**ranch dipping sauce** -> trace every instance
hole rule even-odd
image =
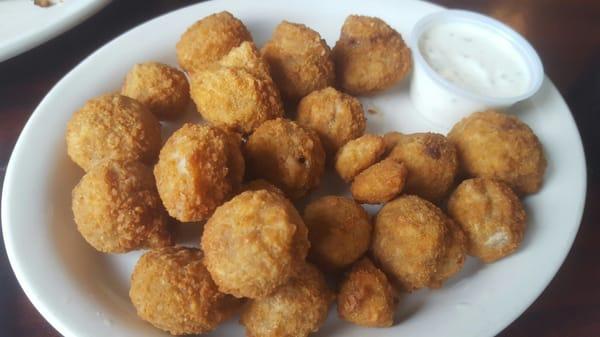
[[[413,55],[414,65],[410,88],[410,97],[415,109],[434,124],[447,131],[456,122],[474,112],[489,109],[504,109],[535,94],[540,87],[544,78],[543,67],[536,52],[527,41],[509,27],[489,17],[472,12],[457,10],[443,10],[429,15],[418,21],[411,32],[410,45]]]
[[[466,90],[482,95],[492,97],[508,97],[520,95],[529,88],[531,79],[528,68],[521,54],[506,40],[488,29],[470,24],[457,22],[436,25],[432,27],[423,34],[419,42],[419,48],[426,61],[434,71],[450,82]]]

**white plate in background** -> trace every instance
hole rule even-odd
[[[0,62],[15,56],[41,44],[80,23],[107,5],[111,0],[57,0],[55,5],[44,8],[34,5],[33,0],[0,0]]]
[[[137,318],[128,296],[130,272],[141,252],[118,255],[103,255],[86,244],[77,231],[71,211],[71,190],[84,173],[67,158],[64,135],[67,122],[74,111],[81,107],[87,99],[119,88],[123,77],[134,63],[153,60],[176,65],[175,44],[186,28],[198,19],[215,12],[227,9],[246,23],[259,47],[268,39],[274,27],[283,19],[303,23],[320,32],[331,47],[337,39],[346,15],[356,13],[381,17],[406,37],[417,19],[442,7],[418,1],[368,1],[360,0],[330,1],[310,0],[290,2],[272,0],[262,1],[231,0],[201,3],[164,15],[127,32],[98,50],[67,74],[47,95],[34,112],[18,139],[7,169],[2,198],[2,224],[7,253],[18,280],[33,304],[54,327],[65,336],[168,336]],[[516,253],[493,264],[483,266],[470,257],[463,271],[439,290],[423,290],[404,296],[398,307],[397,324],[390,328],[378,329],[361,328],[339,321],[333,307],[326,323],[315,336],[375,337],[392,336],[428,337],[433,336],[482,337],[495,335],[521,314],[539,295],[554,276],[572,245],[582,216],[586,185],[585,160],[580,136],[570,112],[554,85],[547,78],[540,91],[533,98],[518,105],[512,111],[532,127],[542,142],[549,163],[544,185],[540,192],[524,199],[529,218],[523,245]],[[379,95],[362,100],[366,108],[374,108],[378,113],[368,115],[368,131],[378,133],[393,130],[408,132],[424,131],[447,132],[430,124],[412,108],[405,83]],[[208,336],[243,336],[243,330],[234,317]],[[199,232],[187,235],[187,243],[198,244]]]

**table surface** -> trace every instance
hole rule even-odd
[[[600,201],[600,150],[600,137],[594,135],[600,125],[600,1],[588,0],[488,0],[440,0],[434,2],[453,8],[474,10],[494,17],[508,24],[523,34],[539,52],[548,75],[558,87],[572,111],[582,136],[588,164],[588,186],[586,206],[580,230],[573,247],[560,271],[538,300],[519,318],[502,332],[499,336],[561,336],[600,336],[600,218],[600,208],[593,207]],[[84,58],[110,40],[131,28],[159,15],[196,2],[183,0],[149,0],[144,2],[130,1],[115,1],[90,19],[66,33],[28,52],[0,64],[0,185],[3,180],[10,154],[20,132],[35,107],[56,82]],[[13,336],[61,336],[40,315],[26,297],[17,282],[7,259],[2,240],[0,243],[0,335]]]

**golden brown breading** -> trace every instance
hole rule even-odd
[[[395,304],[392,287],[385,274],[374,265],[369,259],[365,257],[354,264],[351,271],[348,273],[342,282],[337,300],[338,305],[337,308],[340,318],[358,325],[369,327],[390,327],[393,323],[393,317],[395,309]]]
[[[399,132],[392,131],[385,134],[384,134],[383,138],[386,150],[385,149],[386,154],[389,154],[394,148],[405,136],[405,135]]]
[[[76,163],[86,171],[90,170],[93,166],[106,159],[115,160],[139,160],[147,164],[151,164],[155,161],[161,146],[161,135],[160,124],[150,111],[137,101],[128,97],[117,94],[107,94],[88,100],[82,108],[74,113],[67,125],[66,138],[68,155]]]
[[[393,277],[404,290],[411,291],[429,286],[432,278],[435,274],[442,258],[446,253],[446,236],[448,232],[447,224],[448,218],[440,209],[430,202],[416,196],[402,196],[384,205],[376,216],[373,235],[372,248],[373,255],[383,270]]]
[[[202,117],[212,124],[245,134],[250,133],[260,125],[267,120],[283,116],[283,107],[279,93],[268,73],[268,68],[261,59],[253,44],[249,42],[245,42],[235,48],[219,62],[196,72],[191,77],[191,95]]]
[[[222,12],[213,14],[198,21],[187,29],[180,39],[176,46],[178,61],[181,67],[189,73],[192,73],[203,68],[211,63],[219,60],[233,48],[238,46],[245,41],[252,41],[252,36],[243,23],[226,10]]]
[[[385,151],[385,146],[382,137],[370,134],[365,134],[365,135],[350,141],[340,148],[336,154],[335,163],[335,168],[341,178],[348,182],[352,181],[355,176],[378,161]]]
[[[265,179],[279,187],[289,196],[294,199],[302,197],[310,190],[318,186],[325,167],[325,153],[318,137],[314,131],[305,128],[290,120],[278,118],[274,120],[270,120],[262,124],[249,138],[245,148],[246,159],[250,173],[253,177]]]
[[[182,247],[169,247],[150,251],[143,255],[137,263],[131,277],[130,298],[137,311],[138,316],[158,328],[175,335],[206,333],[213,330],[222,322],[232,316],[240,307],[240,301],[231,296],[219,292],[202,262],[202,254],[199,249]]]
[[[304,210],[303,218],[308,229],[310,243],[309,258],[318,265],[324,268],[332,270],[339,270],[351,264],[363,255],[367,250],[370,244],[372,227],[368,215],[364,209],[351,199],[339,196],[324,196],[309,203]]]
[[[299,124],[312,129],[317,132],[328,155],[335,155],[338,149],[349,141],[363,135],[366,125],[366,120],[362,106],[358,99],[349,95],[343,93],[331,87],[313,92],[306,96],[299,102],[296,119]]]
[[[453,185],[456,176],[458,172],[458,160],[455,147],[443,135],[432,133],[417,133],[402,136],[396,135],[396,139],[397,143],[388,157],[404,163],[408,171],[405,192],[409,194],[415,194],[431,201],[438,201],[448,194]]]
[[[335,62],[337,79],[342,90],[354,95],[370,94],[389,88],[407,76],[411,68],[412,64],[410,49],[405,44],[400,34],[379,18],[355,15],[350,15],[346,19],[342,28],[340,37],[333,49],[333,57]]]
[[[467,242],[466,237],[462,229],[452,220],[448,218],[447,226],[449,231],[447,237],[447,247],[445,255],[441,259],[438,265],[437,271],[433,277],[429,286],[431,288],[440,288],[444,282],[460,271],[464,264],[466,257]]]
[[[402,163],[390,158],[381,161],[371,166],[360,173],[354,178],[351,187],[351,192],[354,199],[359,203],[372,204],[377,204],[384,203],[392,199],[402,192],[405,184],[407,173],[406,166]]]
[[[483,178],[476,178],[463,181],[450,197],[448,204],[448,212],[463,229],[467,237],[468,253],[479,258],[487,263],[493,262],[514,252],[519,246],[522,240],[526,226],[526,214],[521,202],[509,186],[502,182]]]
[[[263,179],[255,179],[245,184],[240,192],[251,191],[266,190],[271,192],[278,193],[285,197],[285,194],[279,188],[267,181]]]
[[[324,277],[318,269],[309,264],[305,264],[294,278],[285,285],[280,287],[267,297],[250,301],[241,315],[241,323],[246,327],[246,336],[257,337],[306,337],[311,333],[317,331],[327,318],[328,310],[334,296],[327,286]]]
[[[87,242],[99,251],[109,253],[121,253],[148,247],[155,248],[174,244],[168,229],[169,220],[158,195],[154,178],[151,169],[138,162],[106,161],[97,165],[85,174],[72,192],[72,208],[77,228]]]
[[[220,290],[238,297],[259,298],[265,297],[278,287],[286,283],[295,273],[306,257],[309,247],[306,225],[292,204],[280,194],[264,190],[243,192],[219,207],[205,225],[201,243],[205,256],[204,262]]]
[[[291,102],[296,102],[313,91],[334,85],[335,79],[335,71],[330,49],[318,33],[302,24],[292,23],[283,20],[276,28],[270,41],[266,43],[261,52],[265,59],[269,63],[273,77],[285,100]]]
[[[190,100],[189,86],[185,74],[177,69],[164,64],[153,62],[148,62],[140,64],[136,64],[129,72],[126,77],[120,93],[137,100],[144,105],[159,119],[169,120],[177,118],[183,114]]]
[[[483,112],[474,113],[457,123],[448,134],[448,138],[456,147],[462,168],[470,177],[481,177],[501,180],[507,183],[519,194],[528,194],[535,193],[540,189],[547,164],[542,147],[537,137],[530,128],[516,117],[491,110]]]
[[[258,78],[270,81],[272,82],[269,66],[260,55],[254,43],[252,42],[242,42],[239,46],[231,49],[229,53],[222,57],[217,63],[224,67],[244,69]]]
[[[164,205],[171,216],[183,222],[199,221],[207,219],[217,206],[221,205],[227,198],[239,188],[244,174],[244,160],[242,156],[238,138],[220,129],[210,126],[194,124],[185,124],[169,138],[160,152],[159,160],[154,169],[159,193]]]

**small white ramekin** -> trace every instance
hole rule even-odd
[[[415,108],[429,120],[438,126],[448,128],[464,117],[474,112],[492,108],[503,109],[530,97],[538,91],[544,79],[543,67],[539,57],[533,48],[523,37],[506,25],[492,18],[472,12],[460,10],[443,10],[424,17],[416,24],[411,33],[409,40],[413,55],[414,63],[414,69],[410,86],[410,96]],[[466,23],[486,28],[511,44],[522,57],[530,73],[530,84],[527,90],[518,95],[510,97],[494,97],[482,95],[468,90],[448,81],[433,70],[420,52],[419,43],[421,37],[431,26],[454,22]]]

